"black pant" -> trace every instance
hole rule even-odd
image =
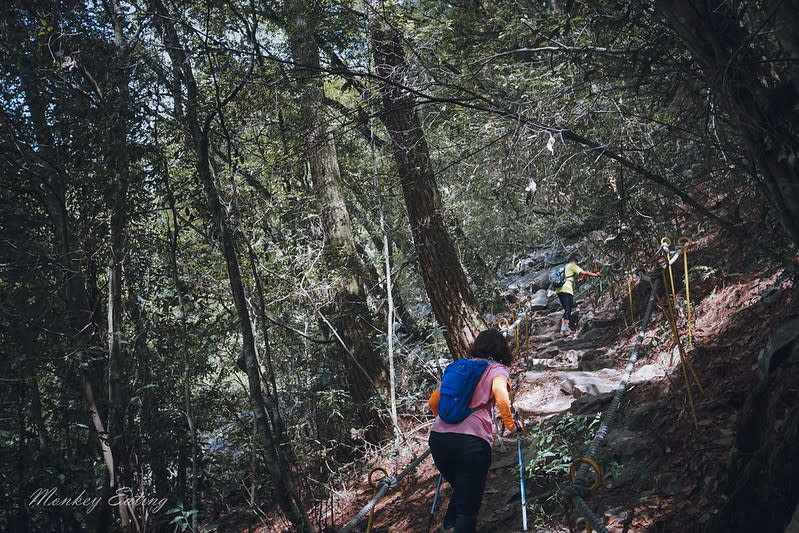
[[[571,312],[573,304],[574,296],[571,294],[563,292],[558,293],[558,297],[564,309],[563,319],[569,321],[571,320]]]
[[[453,493],[443,523],[445,527],[455,527],[455,533],[475,533],[477,517],[481,503],[489,467],[491,463],[491,447],[487,441],[476,436],[456,433],[443,433],[431,432],[429,442],[436,467],[453,488]]]

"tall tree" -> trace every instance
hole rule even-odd
[[[658,0],[657,5],[699,66],[696,73],[711,91],[713,99],[729,118],[732,131],[740,133],[744,150],[760,171],[754,178],[758,187],[774,208],[775,214],[795,245],[799,246],[799,99],[799,41],[796,30],[799,19],[799,2],[775,0],[762,3],[729,1],[703,1],[687,3],[668,0]]]
[[[169,52],[174,76],[172,92],[179,98],[176,104],[180,118],[185,122],[196,160],[196,172],[198,180],[205,194],[207,206],[219,237],[222,253],[225,260],[230,288],[236,310],[242,343],[242,353],[248,379],[248,386],[254,414],[256,433],[264,447],[264,455],[280,506],[297,531],[311,533],[314,529],[307,516],[299,491],[291,448],[276,400],[264,385],[257,353],[254,333],[234,234],[221,201],[212,169],[210,142],[210,129],[216,115],[226,103],[230,102],[243,87],[246,79],[235,86],[201,122],[200,91],[194,74],[193,63],[181,41],[172,18],[161,0],[151,0],[150,4],[165,45]]]
[[[321,74],[319,50],[314,31],[316,20],[314,5],[306,0],[285,0],[285,10],[290,46],[295,65],[294,71],[297,85],[300,92],[299,102],[302,120],[302,134],[311,177],[324,232],[326,261],[335,271],[335,284],[329,290],[330,303],[323,311],[328,317],[338,341],[339,358],[347,365],[350,395],[357,406],[362,423],[369,428],[370,440],[374,441],[384,433],[383,424],[372,397],[385,392],[386,375],[384,362],[376,349],[375,332],[366,299],[364,284],[364,267],[358,254],[350,218],[341,187],[341,175],[335,142],[325,101],[324,78]]]
[[[437,185],[426,139],[415,105],[415,98],[409,90],[409,66],[406,60],[401,37],[395,29],[387,23],[382,0],[366,0],[370,42],[377,76],[382,80],[380,87],[383,108],[380,117],[392,140],[391,147],[401,182],[403,194],[426,291],[430,299],[434,315],[444,331],[445,338],[454,359],[466,356],[469,346],[485,324],[473,293],[462,267],[454,242],[447,230],[440,192]]]
[[[127,197],[130,178],[130,156],[131,148],[128,144],[130,114],[130,67],[128,59],[136,40],[126,35],[126,23],[123,9],[117,0],[105,3],[105,14],[111,23],[113,31],[113,51],[114,63],[108,77],[108,89],[101,94],[108,130],[108,144],[103,158],[104,167],[108,173],[107,180],[107,207],[109,212],[110,250],[108,265],[107,329],[108,349],[108,391],[109,413],[107,430],[113,456],[116,458],[115,471],[110,472],[112,488],[123,496],[132,484],[131,467],[126,461],[130,456],[129,440],[131,428],[126,427],[128,403],[127,362],[128,352],[123,348],[124,338],[123,315],[123,264],[127,255],[126,232],[128,213]],[[123,529],[127,532],[133,528],[134,510],[131,505],[124,503],[118,506]]]
[[[123,466],[125,433],[123,410],[127,403],[123,393],[124,377],[121,329],[121,269],[124,252],[125,203],[124,194],[128,179],[126,120],[129,114],[126,50],[100,38],[88,44],[99,57],[115,57],[107,77],[92,76],[92,63],[78,65],[72,54],[69,27],[83,25],[85,13],[67,15],[47,6],[27,6],[13,14],[25,14],[40,24],[39,37],[49,36],[46,55],[38,51],[23,60],[20,78],[34,136],[28,155],[36,170],[25,172],[26,177],[41,182],[42,197],[57,246],[61,276],[60,292],[65,310],[67,330],[71,352],[78,355],[83,396],[107,473],[103,502],[121,487],[120,474],[130,470]],[[93,349],[102,319],[97,311],[100,305],[90,286],[92,260],[81,242],[69,209],[70,198],[82,185],[74,171],[75,161],[64,145],[69,142],[82,153],[100,153],[88,166],[106,193],[106,207],[111,213],[107,332],[107,353]],[[97,136],[108,142],[98,144],[91,134],[71,136],[69,124],[78,115],[109,134]],[[103,504],[96,520],[98,532],[110,528],[110,506]],[[123,529],[128,531],[130,524],[128,506],[120,505],[117,509]],[[63,105],[60,90],[75,98],[70,106]],[[77,82],[68,83],[72,69],[82,73]],[[95,367],[99,359],[105,360],[107,372],[99,372]],[[89,81],[92,88],[85,92],[78,82]],[[117,37],[121,38],[122,26],[115,23],[113,27]],[[68,374],[65,378],[65,388],[76,384]],[[96,242],[88,246],[102,246]],[[54,69],[52,58],[57,58]]]

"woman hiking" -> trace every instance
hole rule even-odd
[[[448,379],[446,370],[440,387],[434,391],[427,403],[436,417],[430,433],[429,443],[436,467],[453,488],[453,493],[440,531],[448,533],[474,533],[491,459],[491,449],[493,441],[492,409],[496,404],[506,429],[513,431],[521,430],[514,421],[510,405],[509,367],[514,359],[506,340],[500,332],[494,329],[482,331],[476,338],[470,350],[468,360],[483,368],[468,402],[469,414],[459,422],[449,423],[442,418],[447,400]],[[442,413],[438,413],[441,402]],[[442,399],[442,390],[446,391]]]
[[[557,294],[564,311],[560,331],[564,335],[569,335],[573,330],[570,329],[571,314],[574,300],[575,278],[579,275],[585,277],[598,277],[602,274],[598,271],[594,272],[583,270],[577,263],[578,259],[576,255],[572,254],[568,259],[565,268],[565,282],[555,290]]]

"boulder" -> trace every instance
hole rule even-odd
[[[549,358],[545,359],[541,358],[531,358],[526,360],[527,368],[531,369],[556,368],[561,366],[561,363],[557,359]]]
[[[541,346],[553,342],[553,337],[551,332],[547,332],[545,328],[541,328],[537,326],[531,329],[531,334],[527,341],[528,346]],[[554,348],[557,350],[557,347]]]
[[[615,370],[609,369],[604,369],[597,372],[586,372],[582,371],[560,372],[556,374],[560,380],[560,387],[562,391],[576,398],[586,395],[595,395],[615,390],[618,386],[621,378],[621,373]]]
[[[557,356],[560,352],[559,346],[553,345],[546,345],[546,346],[538,350],[537,356],[540,358],[553,358]]]
[[[589,361],[597,359],[607,358],[606,353],[607,355],[607,350],[595,349],[587,349],[583,354],[580,361]]]
[[[531,299],[529,309],[532,311],[538,311],[547,309],[549,302],[547,295],[547,291],[544,289],[539,289]]]
[[[588,360],[581,360],[578,364],[578,369],[582,371],[594,371],[602,369],[612,368],[615,366],[615,362],[613,359],[601,358],[596,359]]]
[[[765,348],[760,353],[758,359],[758,372],[761,382],[767,378],[771,370],[779,365],[783,359],[790,355],[790,349],[782,350],[796,341],[799,336],[799,317],[782,325],[772,336],[768,341]],[[776,358],[775,354],[780,354]]]
[[[578,367],[579,357],[579,352],[575,350],[569,350],[560,355],[557,359],[561,361],[563,367],[576,369]]]
[[[549,297],[548,291],[550,283],[549,278],[549,270],[538,272],[536,276],[532,280],[530,286],[530,290],[544,290]]]
[[[614,338],[616,334],[615,330],[608,328],[593,328],[585,331],[580,334],[580,340],[583,342],[591,342],[600,343],[609,341]]]
[[[523,291],[527,289],[535,277],[535,274],[527,274],[512,280],[507,286],[507,290],[512,291]]]
[[[564,413],[568,411],[573,398],[564,394],[560,389],[558,381],[551,371],[529,371],[524,373],[522,381],[515,393],[514,405],[524,412],[531,413],[538,416]]]
[[[608,328],[618,328],[621,320],[619,317],[605,318],[595,317],[588,320],[588,327],[592,329],[599,328],[599,329]]]
[[[649,438],[643,437],[627,429],[614,429],[607,434],[606,441],[607,447],[617,456],[623,458],[632,458],[641,456],[654,452],[654,442]]]
[[[591,414],[603,411],[609,406],[616,392],[613,391],[591,396],[583,396],[573,401],[571,405],[570,409],[573,414]]]
[[[633,372],[630,379],[630,384],[636,384],[653,380],[657,378],[664,377],[666,374],[665,370],[659,365],[655,364],[649,364],[641,367]]]
[[[663,407],[662,405],[656,402],[646,402],[629,410],[625,418],[625,425],[632,430],[640,430],[651,427],[653,421]]]

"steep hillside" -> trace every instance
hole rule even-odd
[[[596,456],[603,469],[602,483],[588,503],[610,531],[784,531],[799,500],[799,453],[795,444],[799,429],[796,385],[799,381],[799,305],[794,267],[759,262],[763,250],[715,235],[691,244],[689,258],[694,342],[686,342],[687,313],[680,313],[678,319],[685,354],[702,387],[690,381],[696,416],[694,423],[678,348],[662,312],[656,308],[646,330],[641,353],[617,419]],[[626,286],[619,282],[613,297],[595,301],[592,291],[581,299],[579,331],[567,339],[555,334],[560,306],[551,304],[529,313],[521,324],[521,344],[513,374],[516,407],[523,411],[528,428],[521,440],[525,465],[529,531],[574,531],[581,520],[578,513],[556,496],[568,483],[568,466],[572,454],[580,455],[598,425],[596,414],[605,410],[638,335],[637,324],[630,324]],[[425,532],[438,473],[429,457],[377,504],[372,532]],[[505,452],[497,441],[480,520],[480,532],[522,531],[517,445],[513,436],[504,437]],[[372,494],[364,475],[353,479],[353,491],[338,495],[332,509],[337,528],[350,520]],[[399,455],[391,460],[376,459],[373,463],[394,476],[426,449],[427,425],[410,431]],[[637,319],[648,295],[647,283],[634,290]],[[497,317],[502,324],[513,322],[510,312]],[[678,277],[678,305],[685,306]],[[441,497],[445,503],[449,493],[445,484]],[[437,527],[444,511],[434,517]]]

